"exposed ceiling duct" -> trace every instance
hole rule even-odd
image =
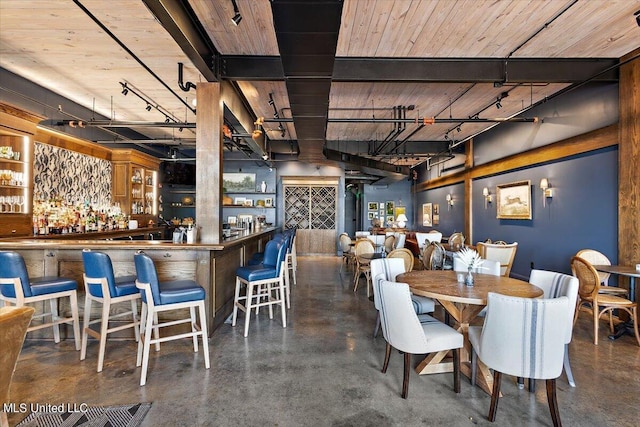
[[[332,77],[342,13],[343,2],[339,0],[307,1],[283,0],[272,0],[271,5],[274,24],[293,120],[297,135],[300,152],[299,160],[315,163],[327,162],[321,151],[325,141]]]

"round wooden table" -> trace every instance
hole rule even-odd
[[[471,348],[468,338],[468,328],[469,324],[487,304],[487,293],[492,292],[512,296],[530,298],[536,298],[543,295],[543,290],[527,282],[509,277],[480,274],[474,274],[474,287],[469,287],[462,283],[457,283],[457,273],[450,270],[417,270],[398,275],[395,281],[409,284],[411,290],[414,294],[436,299],[459,325],[458,330],[464,334],[464,346],[461,352],[461,372],[467,376],[471,376],[470,352]],[[434,354],[430,354],[416,367],[416,371],[420,374],[440,373],[453,371],[453,362],[442,362],[449,351],[444,351]],[[491,395],[493,380],[488,368],[478,360],[478,373],[477,384]]]

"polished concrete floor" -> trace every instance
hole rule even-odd
[[[81,362],[71,339],[58,344],[27,339],[18,363],[11,390],[12,402],[61,403],[82,403],[106,405],[152,402],[152,406],[144,421],[143,426],[448,426],[491,425],[486,419],[490,397],[463,377],[460,395],[452,390],[452,374],[420,375],[411,372],[408,400],[400,397],[402,381],[402,356],[394,351],[387,374],[380,373],[386,344],[381,335],[373,340],[372,331],[376,314],[372,302],[366,298],[364,285],[353,293],[349,273],[339,274],[340,257],[299,257],[298,285],[294,287],[287,328],[283,329],[277,313],[270,321],[265,309],[251,323],[248,338],[243,338],[242,315],[238,326],[222,325],[210,339],[211,369],[205,370],[202,353],[193,353],[190,339],[164,344],[159,354],[152,352],[146,387],[139,387],[140,369],[135,366],[136,343],[129,341],[108,342],[104,371],[96,374],[97,344],[91,340],[86,361]],[[565,426],[640,426],[640,348],[633,337],[627,336],[615,341],[608,340],[604,321],[598,346],[593,345],[589,317],[585,314],[580,315],[571,345],[571,358],[577,388],[570,388],[564,375],[558,380],[558,399],[561,417]],[[551,426],[543,381],[539,383],[535,394],[517,388],[513,378],[505,376],[495,426]],[[20,422],[27,414],[9,414],[10,425]],[[417,364],[422,356],[414,356],[413,363]]]

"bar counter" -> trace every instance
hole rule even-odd
[[[241,230],[237,236],[226,239],[220,243],[175,244],[167,240],[138,240],[42,239],[32,238],[0,240],[0,250],[11,250],[19,252],[24,257],[30,276],[60,276],[74,278],[78,283],[79,294],[78,301],[81,310],[84,304],[83,268],[81,251],[85,248],[105,252],[110,256],[116,276],[135,274],[134,255],[136,251],[143,250],[154,260],[160,280],[194,279],[205,288],[208,325],[210,333],[222,324],[232,311],[235,286],[235,270],[256,252],[262,251],[266,243],[277,230],[274,226],[250,232]],[[68,307],[60,307],[63,312]]]

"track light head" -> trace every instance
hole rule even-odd
[[[459,126],[457,126],[456,130],[458,131],[456,132],[461,132],[461,127]]]
[[[126,86],[124,86],[122,91],[121,93],[125,96],[127,95],[129,91]]]
[[[503,108],[502,107],[500,100],[498,100],[495,105],[497,109]]]
[[[151,111],[152,108],[150,104],[147,104],[146,109],[145,107],[146,111]]]
[[[169,123],[170,121],[169,117],[167,116],[166,115],[165,122],[165,123]]]
[[[232,19],[232,23],[236,26],[238,26],[242,19],[242,17],[239,12],[235,14]]]

